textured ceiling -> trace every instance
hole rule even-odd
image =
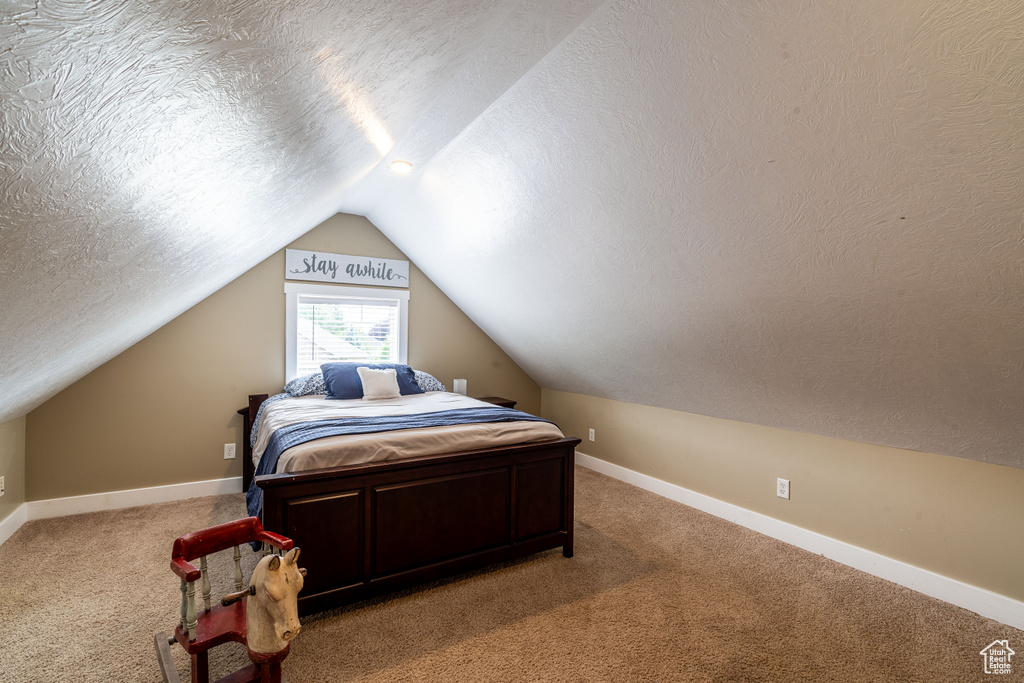
[[[518,7],[494,0],[452,0],[426,3],[314,2],[125,2],[121,0],[12,2],[0,1],[0,356],[0,421],[24,412],[176,316],[337,211],[343,190],[365,176],[448,88],[484,41],[507,26]]]
[[[0,284],[0,420],[20,414],[173,317],[337,210],[366,214],[544,387],[1024,467],[1024,3],[866,2],[851,3],[510,0],[401,3],[269,2],[0,3]],[[417,169],[403,178],[385,172],[391,158],[409,158]]]

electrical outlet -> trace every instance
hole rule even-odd
[[[784,499],[790,499],[790,481],[782,478],[777,478],[777,496]]]
[[[236,456],[236,444],[232,443],[224,444],[224,459],[234,459]]]
[[[590,427],[589,432],[589,441],[593,442],[594,440],[595,442],[595,429]]]
[[[0,496],[3,496],[5,491],[5,478],[4,476],[0,476]]]

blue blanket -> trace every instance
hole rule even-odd
[[[436,412],[396,416],[354,417],[318,420],[298,423],[277,429],[272,436],[255,472],[256,476],[274,473],[281,454],[290,447],[320,438],[342,435],[374,433],[394,430],[479,423],[523,421],[550,422],[541,418],[513,409],[494,406],[490,407],[455,409]],[[246,496],[248,515],[262,517],[263,491],[255,484],[255,476]]]

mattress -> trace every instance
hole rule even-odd
[[[276,469],[278,473],[293,472],[479,449],[525,443],[533,443],[560,439],[564,434],[553,424],[545,421],[516,421],[476,423],[325,437],[294,446],[281,453]],[[409,416],[468,408],[490,407],[490,404],[457,394],[445,392],[428,392],[380,400],[329,400],[322,396],[308,396],[279,400],[265,406],[253,448],[253,463],[257,468],[275,430],[305,421],[384,416]]]

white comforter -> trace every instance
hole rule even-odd
[[[289,448],[280,456],[276,472],[290,472],[468,450],[520,443],[540,442],[562,438],[563,434],[552,423],[529,421],[484,423],[398,430],[367,434],[338,436],[319,439]],[[491,405],[459,394],[443,392],[429,392],[391,399],[372,400],[326,400],[322,395],[278,400],[265,406],[252,452],[253,462],[257,467],[275,429],[302,421],[353,417],[409,415]]]

